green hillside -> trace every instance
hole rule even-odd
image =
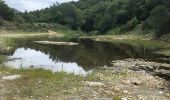
[[[40,27],[44,27],[47,29],[53,28],[57,28],[50,25],[59,25],[67,27],[73,30],[77,30],[82,31],[88,34],[88,33],[99,34],[106,34],[111,31],[114,33],[121,34],[129,32],[135,30],[139,31],[139,33],[146,34],[150,32],[154,33],[158,37],[164,34],[166,34],[170,33],[170,0],[80,0],[77,2],[72,2],[60,4],[57,3],[48,8],[31,12],[26,12],[22,13],[18,12],[15,10],[11,9],[1,1],[0,4],[0,24],[1,26],[3,22],[2,20],[12,21],[13,22],[21,24],[26,23],[23,25],[31,26],[37,24],[38,22]],[[20,26],[22,25],[17,25]]]

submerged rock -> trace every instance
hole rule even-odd
[[[64,42],[50,41],[34,41],[36,43],[43,44],[47,44],[51,45],[49,44],[58,45],[65,45],[69,46],[78,45],[78,43],[70,42]]]

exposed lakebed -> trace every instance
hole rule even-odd
[[[111,62],[114,60],[122,60],[128,58],[141,58],[149,60],[155,61],[158,55],[154,54],[153,51],[144,47],[135,47],[127,44],[104,42],[94,41],[90,39],[75,39],[67,40],[67,42],[74,42],[79,44],[77,45],[73,45],[69,46],[65,45],[43,44],[35,43],[35,41],[62,41],[63,43],[63,40],[58,40],[50,38],[42,37],[36,38],[38,37],[34,38],[12,39],[8,40],[8,42],[13,48],[8,56],[8,60],[5,63],[6,66],[11,66],[15,68],[40,68],[52,70],[53,72],[64,71],[72,73],[85,75],[91,70],[98,67],[109,66],[111,66]]]

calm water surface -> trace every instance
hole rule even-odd
[[[54,72],[58,72],[63,71],[71,73],[86,75],[87,74],[85,70],[75,62],[64,62],[59,60],[55,61],[52,60],[48,54],[45,54],[40,51],[37,51],[33,49],[27,48],[28,49],[23,48],[20,48],[16,49],[16,50],[12,56],[9,56],[9,59],[11,59],[11,61],[9,61],[5,64],[8,66],[11,66],[17,68],[22,68],[20,67],[29,68],[43,68],[48,70],[52,70]]]
[[[107,66],[111,66],[111,62],[114,60],[119,60],[132,57],[137,58],[150,58],[154,56],[151,51],[147,50],[147,54],[140,50],[138,51],[134,48],[131,46],[124,44],[114,44],[106,42],[98,42],[87,39],[78,40],[74,40],[74,41],[79,43],[79,45],[75,46],[64,46],[50,45],[46,45],[34,43],[34,41],[41,40],[48,40],[39,38],[41,39],[34,38],[36,39],[30,38],[32,39],[23,39],[17,40],[15,39],[11,40],[14,49],[11,52],[9,56],[9,60],[5,63],[8,67],[9,66],[17,68],[41,68],[50,70],[54,72],[64,71],[66,72],[85,75],[90,71],[95,68],[98,67]]]

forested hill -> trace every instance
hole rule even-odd
[[[12,8],[10,8],[3,2],[5,1],[0,0],[0,25],[4,24],[3,23],[3,20],[14,22],[18,22],[19,23],[24,21],[24,20],[21,15],[20,12]]]
[[[23,18],[18,17],[17,19],[21,22],[30,23],[56,23],[61,24],[70,28],[74,30],[81,30],[85,32],[93,32],[97,34],[105,34],[109,31],[114,30],[120,32],[118,33],[123,33],[134,30],[139,28],[139,30],[147,31],[148,30],[153,32],[159,36],[163,34],[165,34],[170,33],[170,0],[79,0],[78,2],[74,2],[59,4],[57,3],[52,6],[49,8],[44,9],[31,12],[27,12],[18,14]],[[4,11],[1,5],[0,6],[0,13],[1,19],[3,18],[7,20],[12,20],[4,17],[6,17],[6,16]],[[143,32],[146,33],[148,32]]]

